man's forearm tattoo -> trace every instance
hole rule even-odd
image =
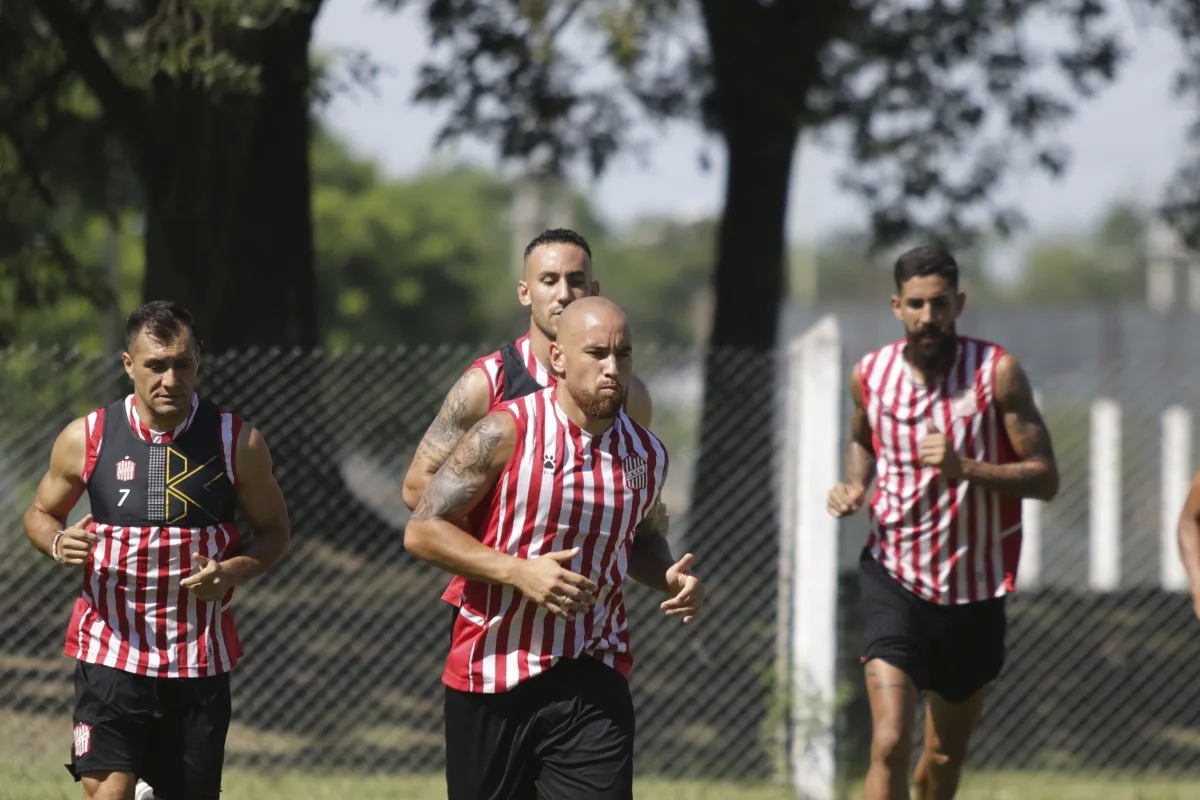
[[[426,489],[422,498],[413,514],[413,519],[424,520],[434,517],[453,519],[469,507],[473,498],[485,486],[493,461],[494,452],[503,437],[503,430],[493,417],[489,416],[480,421],[465,435],[446,462],[438,471]]]
[[[468,378],[465,374],[455,383],[430,427],[418,446],[416,459],[436,469],[449,457],[463,432],[466,420],[468,400]]]

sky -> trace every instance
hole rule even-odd
[[[1074,154],[1067,174],[1057,181],[1032,173],[1010,184],[1006,196],[1018,199],[1034,233],[1088,226],[1114,199],[1127,198],[1150,202],[1159,194],[1184,153],[1184,134],[1193,112],[1170,96],[1171,78],[1182,59],[1169,33],[1139,24],[1129,15],[1132,4],[1118,3],[1122,24],[1133,39],[1134,51],[1118,82],[1082,108],[1061,133]],[[401,14],[391,14],[377,7],[374,0],[328,0],[316,24],[315,47],[319,49],[350,47],[367,50],[384,69],[371,93],[360,92],[334,100],[326,115],[335,131],[348,140],[360,154],[376,158],[388,173],[399,176],[417,171],[433,157],[433,144],[444,110],[410,103],[418,65],[430,55],[419,13],[422,2]],[[650,131],[657,136],[645,165],[630,158],[619,159],[589,191],[604,219],[620,224],[649,213],[687,217],[719,213],[722,190],[722,149],[686,124],[677,124]],[[793,241],[815,241],[837,229],[861,227],[866,214],[857,201],[837,188],[837,176],[845,162],[837,150],[823,150],[803,144],[793,174],[787,233]],[[454,155],[494,166],[485,146],[468,144]],[[698,163],[702,148],[713,157],[711,170],[703,172]]]

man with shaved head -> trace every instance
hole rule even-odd
[[[447,394],[441,409],[423,436],[404,479],[403,499],[409,510],[414,509],[430,480],[468,429],[503,402],[531,394],[555,383],[556,375],[550,364],[550,349],[558,334],[561,315],[574,301],[599,294],[600,284],[593,279],[590,247],[584,238],[570,229],[550,229],[537,236],[525,248],[524,274],[517,286],[519,301],[530,310],[530,330],[516,341],[472,363]],[[631,375],[623,402],[632,419],[649,428],[653,409],[646,387],[637,377]],[[456,608],[461,597],[463,579],[455,576],[441,597]]]
[[[622,587],[626,576],[672,596],[660,605],[665,613],[691,623],[702,607],[705,588],[691,572],[692,554],[675,560],[663,533],[660,503],[669,457],[661,440],[629,416],[625,404],[633,369],[633,337],[625,314],[608,299],[587,296],[562,310],[548,360],[559,378],[552,386],[502,404],[469,429],[429,483],[405,531],[405,548],[415,556],[465,580],[444,672],[447,786],[449,800],[479,800],[518,797],[632,799],[634,714],[627,678],[633,663]]]

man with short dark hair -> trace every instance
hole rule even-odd
[[[525,335],[487,356],[477,359],[450,389],[438,413],[421,440],[404,480],[403,499],[408,509],[415,509],[428,483],[468,429],[502,403],[554,385],[556,379],[550,365],[550,349],[557,336],[560,314],[579,298],[600,295],[600,284],[593,279],[590,247],[583,236],[568,228],[545,230],[526,245],[523,277],[517,284],[519,302],[530,310],[530,329]],[[649,428],[653,409],[646,385],[633,375],[625,397],[625,409],[633,420]],[[441,598],[456,608],[461,598],[463,579],[455,576]]]
[[[231,713],[230,674],[243,653],[230,605],[234,588],[275,566],[289,547],[290,523],[265,440],[257,429],[195,393],[201,347],[191,315],[176,303],[157,301],[140,306],[128,319],[123,363],[134,392],[69,423],[55,440],[47,470],[24,517],[25,534],[37,549],[67,568],[82,568],[82,587],[66,633],[65,654],[76,659],[73,743],[68,771],[82,783],[87,800],[132,800],[139,777],[151,785],[158,800],[217,800],[220,793],[225,741]],[[91,512],[70,526],[66,518],[86,491]],[[239,508],[254,533],[247,547],[234,517]]]
[[[1005,659],[1006,595],[1014,590],[1021,543],[1022,498],[1053,499],[1058,489],[1058,474],[1049,433],[1035,405],[1028,379],[1016,359],[996,344],[956,334],[956,323],[966,299],[958,289],[958,264],[946,249],[932,246],[910,249],[895,262],[892,310],[905,329],[905,337],[862,358],[851,370],[850,389],[853,405],[843,480],[828,493],[828,512],[839,517],[854,513],[866,502],[868,485],[877,482],[870,502],[871,534],[859,560],[864,626],[861,649],[873,721],[872,755],[865,788],[866,800],[896,800],[909,797],[909,768],[917,694],[928,691],[925,748],[913,778],[918,800],[949,800],[956,792],[972,730],[980,716],[991,683],[999,676]]]

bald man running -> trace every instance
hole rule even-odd
[[[556,383],[550,364],[550,349],[557,336],[561,316],[572,303],[582,298],[599,295],[600,285],[593,278],[590,246],[580,234],[568,229],[550,229],[533,239],[525,249],[524,274],[517,286],[519,302],[530,310],[529,333],[487,356],[476,360],[450,389],[438,413],[421,440],[403,482],[403,499],[408,509],[415,509],[428,483],[468,429],[502,403],[531,394]],[[642,380],[630,375],[623,407],[635,421],[649,428],[653,409],[648,392]],[[463,581],[455,576],[441,598],[456,608],[460,603]]]
[[[552,387],[502,404],[470,429],[429,484],[405,531],[404,545],[414,556],[466,580],[444,673],[448,800],[522,797],[626,800],[633,797],[634,710],[627,678],[633,664],[622,586],[626,576],[671,596],[659,606],[688,624],[701,610],[706,589],[690,571],[692,555],[674,559],[657,513],[668,468],[667,448],[647,429],[630,418],[622,406],[633,374],[633,337],[624,313],[608,299],[588,296],[561,313],[557,340],[550,345],[550,364],[561,379]]]

